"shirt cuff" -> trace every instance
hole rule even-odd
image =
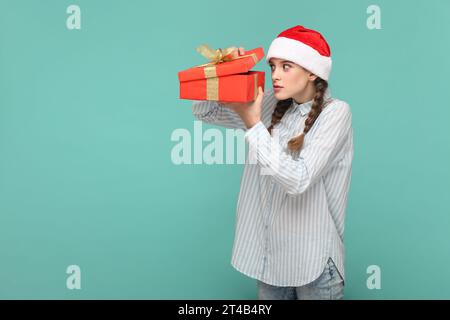
[[[257,142],[259,138],[257,137],[262,137],[265,135],[270,137],[270,135],[267,129],[261,120],[255,124],[255,125],[248,129],[247,130],[244,136],[245,139],[249,144]]]
[[[211,113],[215,108],[215,103],[211,101],[194,101],[192,105],[192,109],[194,114],[197,115],[203,115],[209,113]]]

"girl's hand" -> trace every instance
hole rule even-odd
[[[258,94],[255,100],[250,102],[243,103],[235,102],[224,102],[222,103],[224,106],[233,110],[239,115],[248,129],[252,127],[261,120],[262,106],[263,97],[264,93],[262,87],[258,87]]]
[[[255,100],[251,102],[243,103],[224,102],[222,103],[224,106],[233,110],[239,115],[245,124],[247,128],[251,128],[258,122],[261,120],[261,114],[263,95],[263,91],[260,86],[258,89],[258,94]],[[239,47],[238,50],[239,55],[245,55],[245,50],[243,47]]]

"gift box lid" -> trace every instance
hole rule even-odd
[[[255,65],[264,57],[264,53],[263,48],[257,48],[250,50],[246,51],[245,54],[234,60],[230,61],[222,62],[217,64],[213,64],[205,66],[198,66],[187,69],[179,72],[178,77],[180,82],[196,80],[242,73],[248,72],[251,68]]]

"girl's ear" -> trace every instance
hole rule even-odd
[[[315,81],[317,77],[316,75],[310,72],[308,78],[309,76],[309,80],[311,81]]]

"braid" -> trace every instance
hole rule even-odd
[[[287,98],[289,99],[278,101],[274,111],[272,115],[271,122],[271,124],[268,129],[269,133],[272,134],[272,130],[275,125],[280,122],[280,121],[286,112],[292,105],[292,98]]]
[[[328,86],[328,82],[318,77],[314,81],[316,91],[311,108],[310,113],[309,111],[308,117],[305,121],[305,125],[304,130],[301,134],[289,140],[288,144],[288,148],[292,151],[297,151],[301,149],[303,145],[305,136],[309,131],[312,127],[323,109],[324,103],[324,94]]]

